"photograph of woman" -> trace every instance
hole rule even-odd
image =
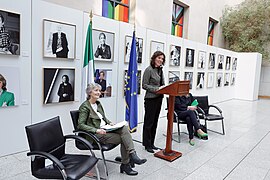
[[[198,72],[197,79],[197,89],[201,89],[204,88],[204,73],[202,72]]]
[[[106,37],[105,33],[101,32],[99,35],[99,41],[100,43],[97,48],[94,55],[96,58],[107,59],[111,59],[111,51],[110,46],[106,44]]]
[[[204,69],[206,60],[206,52],[202,51],[199,51],[198,60],[198,64],[197,65],[198,69]]]
[[[223,69],[224,55],[219,55],[218,58],[219,60],[218,65],[218,69],[221,70]]]
[[[194,65],[194,49],[191,49],[187,48],[186,51],[186,67],[193,67]]]
[[[8,92],[7,89],[7,82],[3,75],[0,74],[0,107],[10,106],[14,106],[15,105],[14,98],[14,94],[12,92]]]
[[[98,137],[100,142],[102,143],[121,144],[120,150],[122,159],[121,160],[122,162],[120,166],[120,173],[125,173],[128,175],[137,175],[138,173],[137,171],[133,170],[131,166],[144,164],[148,160],[142,159],[138,157],[133,144],[132,137],[127,126],[108,132],[101,127],[107,125],[115,125],[106,117],[104,109],[101,103],[98,99],[100,98],[101,92],[101,86],[96,83],[89,83],[86,89],[87,100],[82,103],[79,109],[78,129],[83,130],[87,132],[94,133]],[[86,139],[92,142],[93,140],[86,135]]]
[[[180,46],[176,46],[172,45],[171,47],[170,58],[170,65],[175,66],[180,66],[180,58],[181,48]]]
[[[225,69],[228,70],[230,70],[231,58],[232,57],[227,56],[226,59]]]
[[[211,53],[210,52],[209,59],[209,69],[214,69],[215,67],[215,54]]]
[[[62,82],[59,86],[58,93],[57,93],[59,97],[59,102],[73,101],[73,89],[70,83],[69,82],[69,77],[67,75],[63,75],[62,78]]]
[[[157,91],[165,85],[164,78],[164,76],[162,68],[165,63],[165,55],[164,53],[160,51],[155,51],[151,58],[150,64],[145,70],[143,75],[142,86],[145,91],[146,89],[146,93],[144,99],[144,106],[145,110],[143,130],[143,145],[145,148],[145,150],[151,153],[154,153],[154,149],[155,150],[159,149],[154,145],[155,139],[157,126],[160,112],[162,103],[163,95],[155,93]]]

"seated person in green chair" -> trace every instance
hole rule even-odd
[[[102,126],[107,124],[112,125],[114,124],[106,118],[104,110],[99,100],[101,93],[101,89],[102,89],[100,85],[96,83],[90,83],[87,87],[86,91],[87,97],[87,101],[83,102],[79,109],[78,129],[80,129],[88,132],[93,133],[99,138],[100,142],[105,144],[109,143],[114,144],[121,144],[120,151],[121,151],[122,163],[120,167],[120,172],[122,173],[124,172],[129,175],[136,175],[139,173],[131,168],[134,164],[134,163],[140,165],[145,163],[147,159],[141,159],[137,156],[131,136],[127,126],[118,129],[110,132],[106,132],[102,127]],[[87,139],[90,141],[92,139]]]
[[[0,107],[9,106],[14,106],[14,94],[10,92],[8,92],[6,87],[7,83],[6,84],[6,80],[0,73]]]
[[[194,99],[191,93],[190,93],[184,96],[176,96],[175,99],[175,111],[177,114],[179,119],[186,120],[188,132],[189,134],[189,144],[193,146],[195,145],[194,138],[194,129],[196,130],[199,137],[205,137],[209,135],[200,129],[200,125],[198,122],[195,112],[194,112],[197,108],[196,102],[194,106],[193,103]]]

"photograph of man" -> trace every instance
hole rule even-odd
[[[106,92],[106,89],[107,85],[106,84],[105,73],[106,72],[103,71],[99,72],[98,80],[97,78],[95,82],[101,86],[101,92],[100,97],[104,97]]]
[[[185,80],[189,80],[190,81],[190,85],[189,88],[192,89],[193,81],[193,72],[185,72],[184,79]]]
[[[222,73],[217,73],[217,87],[221,87],[222,83]]]
[[[105,33],[101,32],[99,35],[99,41],[100,43],[97,48],[94,55],[96,58],[107,59],[111,59],[111,51],[110,46],[106,44],[106,37]]]
[[[210,52],[209,59],[209,69],[214,69],[215,67],[215,54],[211,53]]]
[[[224,86],[229,86],[229,82],[230,74],[229,73],[225,73],[224,82]]]
[[[218,69],[222,70],[223,68],[224,56],[222,55],[217,56],[219,57],[218,68]]]
[[[231,86],[235,85],[235,81],[236,75],[237,74],[233,73],[231,75]]]
[[[226,59],[225,69],[228,70],[230,70],[231,58],[232,57],[227,56]]]
[[[194,49],[191,49],[187,48],[186,51],[186,67],[193,67],[194,63]]]
[[[237,58],[233,58],[232,69],[234,72],[236,70],[237,66]]]
[[[4,24],[5,24],[5,20],[2,14],[0,14],[0,52],[6,53],[4,52],[9,52],[10,42],[10,36],[8,32],[6,30]]]
[[[170,59],[170,65],[175,66],[180,66],[180,59],[181,47],[177,46],[171,46]]]
[[[73,101],[74,97],[73,99],[73,90],[72,86],[69,82],[69,77],[67,75],[63,75],[62,78],[62,82],[59,86],[58,93],[57,93],[59,97],[59,102]]]
[[[7,91],[7,82],[3,75],[0,74],[0,107],[10,106],[14,106],[15,105],[14,98],[14,94],[10,92]]]
[[[52,53],[57,55],[55,56],[58,58],[67,58],[68,56],[69,49],[68,48],[68,43],[66,35],[63,31],[62,33],[62,27],[63,26],[59,25],[57,27],[57,32],[55,33],[53,33],[52,44]]]
[[[198,65],[196,66],[200,69],[204,69],[205,65],[206,56],[206,52],[202,51],[199,51]]]
[[[202,89],[204,86],[204,73],[200,72],[198,72],[197,81],[197,89]]]

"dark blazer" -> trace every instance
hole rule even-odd
[[[72,101],[73,101],[74,97],[73,99],[73,89],[70,83],[67,83],[66,87],[64,84],[65,83],[61,83],[58,90],[59,102]],[[63,97],[63,94],[69,94],[65,97]]]
[[[98,45],[98,47],[95,53],[95,57],[98,58],[100,57],[98,56],[102,56],[99,58],[106,59],[111,59],[111,53],[110,46],[105,44],[105,46],[104,50],[100,47]]]
[[[56,53],[57,47],[58,33],[53,33],[52,46],[52,50],[53,54],[56,54],[56,57],[65,58],[69,57],[68,56],[68,50],[69,52],[68,45],[68,44],[66,36],[66,34],[61,32],[61,39],[62,47],[63,49],[61,51],[57,52]]]
[[[91,106],[89,101],[87,100],[84,102],[83,102],[79,109],[78,130],[79,129],[92,133],[96,133],[97,129],[99,129],[100,128],[101,120],[97,114],[95,112]],[[110,124],[112,122],[106,118],[104,110],[100,102],[98,100],[96,103],[98,107],[97,110],[103,117],[103,118],[106,123],[106,124]]]
[[[191,93],[189,93],[189,97],[183,96],[176,96],[175,99],[175,112],[178,114],[183,113],[181,112],[187,111],[187,107],[191,105],[191,104],[194,100],[194,99]]]

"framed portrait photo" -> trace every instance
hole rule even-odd
[[[234,86],[235,84],[236,79],[236,75],[237,74],[233,73],[231,75],[231,83],[230,81],[231,86]]]
[[[0,97],[0,108],[8,107],[13,106],[18,106],[20,103],[20,69],[17,67],[12,67],[0,66],[0,88],[2,91]]]
[[[203,72],[198,72],[197,75],[197,84],[196,88],[199,89],[203,89],[204,87],[205,77],[205,73]]]
[[[180,80],[180,71],[169,71],[168,73],[169,79],[168,83],[169,81],[169,84],[174,82]]]
[[[193,81],[193,72],[185,72],[184,75],[184,80],[189,80],[190,81],[190,85],[189,88],[192,89]]]
[[[209,61],[208,66],[209,64],[208,68],[210,69],[214,69],[215,67],[215,54],[214,53],[210,53],[209,56]]]
[[[13,55],[20,55],[20,14],[15,13],[7,11],[1,10],[0,11],[0,54]]]
[[[102,98],[111,97],[112,95],[112,89],[113,91],[112,84],[112,69],[96,69],[95,76],[96,74],[95,79],[95,83],[96,83],[100,85],[101,85],[101,93],[100,97]]]
[[[223,73],[217,73],[216,78],[216,87],[221,87],[222,86],[223,78]]]
[[[138,87],[137,92],[138,95],[141,94],[141,70],[138,70],[137,79],[137,89]],[[124,97],[126,93],[127,78],[127,74],[128,70],[125,70],[124,75]]]
[[[43,57],[54,58],[75,59],[76,53],[76,25],[60,22],[44,19],[43,22]]]
[[[98,61],[113,61],[114,53],[114,34],[115,33],[98,30],[93,29],[92,32],[93,41],[93,45],[94,59]]]
[[[75,77],[75,69],[70,68],[44,68],[43,71],[43,75],[44,79],[43,84],[44,99],[43,100],[44,104],[70,102],[74,101]]]
[[[130,54],[132,41],[132,36],[126,36],[125,39],[125,63],[129,63],[130,58]],[[143,39],[141,38],[136,38],[136,45],[137,61],[138,63],[142,63],[142,59],[143,45]]]
[[[214,73],[212,72],[208,72],[207,83],[207,88],[213,88],[214,86]]]
[[[150,46],[150,57],[155,53],[153,52],[160,51],[164,53],[164,43],[155,41],[152,40]]]
[[[232,71],[236,71],[237,67],[237,58],[234,57],[232,60]]]
[[[200,69],[204,69],[205,68],[206,60],[206,52],[204,51],[199,51],[198,56],[198,61],[197,68]]]
[[[224,76],[224,86],[229,86],[230,82],[230,73],[225,73]]]
[[[225,70],[230,70],[231,59],[232,58],[228,56],[226,57]]]
[[[172,66],[180,66],[181,49],[181,47],[179,46],[171,45],[170,48],[170,63],[168,63]]]
[[[224,55],[219,54],[218,57],[218,62],[217,69],[219,70],[223,70],[224,62]]]
[[[193,67],[194,65],[194,56],[195,50],[193,49],[187,48],[186,51],[186,64],[185,62],[186,67]]]

